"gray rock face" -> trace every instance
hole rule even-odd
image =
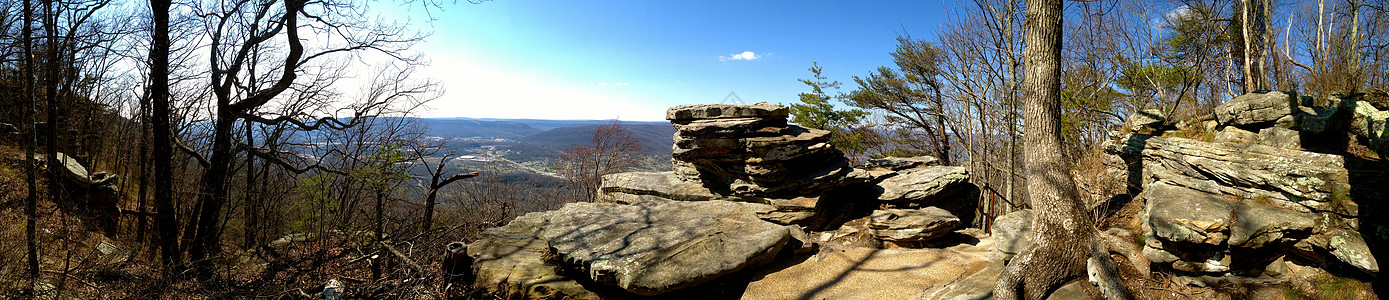
[[[1270,206],[1257,199],[1237,201],[1191,189],[1158,182],[1147,186],[1143,196],[1147,203],[1144,235],[1148,237],[1143,253],[1153,263],[1164,264],[1178,270],[1190,272],[1219,273],[1235,270],[1264,270],[1269,262],[1283,255],[1294,245],[1311,235],[1317,215]]]
[[[871,159],[866,162],[864,168],[872,170],[875,169],[883,169],[893,171],[899,171],[914,168],[933,166],[940,166],[940,159],[930,156],[917,156],[915,157],[888,157],[877,159]]]
[[[479,286],[496,286],[495,281],[503,281],[505,286],[532,281],[529,277],[515,277],[519,264],[527,274],[550,279],[541,283],[563,282],[568,279],[544,272],[533,266],[536,259],[545,259],[527,249],[548,248],[561,265],[585,273],[596,283],[615,286],[639,295],[656,295],[707,282],[723,275],[768,262],[789,240],[789,232],[786,227],[761,221],[746,204],[724,201],[684,202],[668,201],[648,206],[639,206],[608,203],[572,203],[554,211],[531,213],[518,217],[507,225],[485,231],[485,236],[468,249],[471,255],[477,247]],[[498,280],[498,273],[506,271],[511,264],[509,276]]]
[[[1297,150],[1300,149],[1302,144],[1299,132],[1291,129],[1279,127],[1262,128],[1259,133],[1259,144],[1280,148]]]
[[[964,167],[927,167],[904,171],[895,176],[883,180],[878,185],[883,191],[878,199],[888,203],[911,202],[917,202],[925,204],[942,193],[967,182],[969,178],[968,170]]]
[[[1141,135],[1128,135],[1107,146],[1108,152],[1122,155],[1141,154],[1143,162],[1141,171],[1144,184],[1157,181],[1177,186],[1181,186],[1213,194],[1221,194],[1253,199],[1264,197],[1273,200],[1273,205],[1302,211],[1330,211],[1353,216],[1358,210],[1353,204],[1333,200],[1333,195],[1345,195],[1350,191],[1349,177],[1343,158],[1337,155],[1276,148],[1267,146],[1230,143],[1209,143],[1181,138],[1156,137]]]
[[[686,181],[673,172],[627,172],[607,175],[603,177],[598,202],[605,202],[646,206],[668,201],[700,201],[723,200],[759,204],[763,207],[751,206],[760,218],[771,222],[786,225],[800,225],[809,228],[817,228],[849,210],[847,199],[835,193],[784,198],[728,195],[715,194],[698,181]]]
[[[1232,143],[1255,144],[1259,143],[1260,139],[1259,134],[1252,132],[1233,126],[1228,126],[1218,131],[1214,136],[1213,141],[1220,143]]]
[[[1361,235],[1355,231],[1341,229],[1330,235],[1328,247],[1331,249],[1331,254],[1341,261],[1362,271],[1370,273],[1376,273],[1380,270],[1377,261]]]
[[[745,106],[722,104],[708,104],[684,105],[673,107],[667,110],[666,119],[676,123],[682,123],[702,119],[756,118],[765,119],[773,119],[777,118],[784,119],[789,115],[789,109],[773,104],[760,102],[755,104]]]
[[[1145,191],[1147,201],[1148,223],[1154,235],[1166,241],[1195,244],[1221,245],[1228,237],[1231,219],[1231,208],[1228,202],[1218,196],[1190,189],[1178,187],[1162,183],[1148,185]]]
[[[842,153],[829,144],[830,131],[786,125],[787,109],[776,105],[760,103],[748,106],[718,105],[696,105],[675,107],[668,110],[667,117],[677,128],[673,149],[674,168],[682,180],[698,181],[715,193],[725,195],[768,197],[789,197],[809,195],[846,184],[845,177],[852,171]]]
[[[1350,112],[1350,131],[1362,139],[1366,141],[1369,146],[1382,156],[1389,155],[1389,111],[1380,111],[1367,102],[1359,100],[1344,100],[1342,105]]]
[[[1261,93],[1252,93],[1239,96],[1215,108],[1215,114],[1220,125],[1247,125],[1275,121],[1285,116],[1294,114],[1298,106],[1295,98],[1291,95],[1276,91]]]
[[[1002,261],[1007,261],[1031,244],[1032,224],[1032,210],[1019,210],[997,217],[994,222],[992,229],[996,248],[1002,256]]]
[[[1155,129],[1163,124],[1167,120],[1167,116],[1157,109],[1146,109],[1132,114],[1126,119],[1123,128],[1131,132],[1138,132],[1146,128]]]
[[[931,240],[954,231],[960,224],[960,219],[944,209],[933,207],[928,207],[921,209],[886,209],[874,211],[870,217],[868,225],[874,236],[881,240],[897,242],[910,242]]]

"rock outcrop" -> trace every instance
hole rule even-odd
[[[937,284],[957,280],[960,273],[988,273],[970,278],[996,277],[1001,268],[992,255],[962,254],[941,249],[903,249],[953,245],[973,252],[992,251],[992,244],[979,245],[982,234],[954,234],[972,216],[974,193],[966,168],[942,166],[932,157],[874,159],[865,169],[852,168],[843,154],[828,143],[830,132],[787,124],[787,108],[763,103],[746,106],[722,105],[690,105],[671,108],[666,115],[676,128],[670,172],[633,172],[604,175],[596,203],[570,203],[557,210],[525,214],[500,227],[485,230],[483,238],[465,247],[473,259],[474,283],[509,298],[617,298],[712,296],[706,292],[729,291],[720,285],[778,257],[822,256],[838,250],[826,249],[825,229],[847,230],[839,237],[864,237],[864,246],[832,247],[855,253],[843,259],[831,259],[833,266],[854,268],[852,260],[861,259],[885,266],[927,265],[927,269],[853,275],[858,280],[878,280],[883,276],[897,276],[905,280]],[[743,298],[778,298],[786,291],[779,282],[770,284],[750,284]],[[826,275],[815,263],[789,267],[810,270],[801,275]],[[927,286],[902,291],[901,297],[911,297]],[[887,295],[836,291],[824,295]],[[802,279],[779,272],[763,278]]]
[[[672,157],[673,171],[661,173],[639,172],[605,175],[600,191],[599,201],[631,204],[660,200],[691,201],[721,200],[767,204],[773,209],[757,213],[763,219],[784,225],[799,225],[811,230],[825,229],[845,220],[852,213],[881,207],[902,208],[942,207],[958,215],[972,213],[972,207],[934,203],[953,195],[967,196],[969,174],[965,168],[939,166],[939,160],[928,156],[905,158],[891,157],[871,160],[864,170],[851,168],[843,154],[828,143],[830,132],[786,124],[787,108],[759,102],[748,106],[713,104],[676,106],[667,111],[667,117],[677,129]]]
[[[1257,277],[1268,274],[1270,263],[1288,257],[1317,264],[1377,273],[1379,268],[1366,237],[1360,234],[1389,228],[1363,216],[1385,216],[1381,202],[1389,199],[1374,189],[1385,185],[1389,172],[1382,164],[1344,155],[1335,148],[1336,136],[1346,137],[1346,132],[1376,152],[1383,140],[1385,114],[1359,100],[1329,99],[1327,107],[1310,107],[1310,99],[1278,92],[1261,92],[1240,96],[1216,108],[1214,116],[1218,124],[1205,130],[1213,135],[1213,142],[1168,136],[1162,133],[1113,132],[1105,151],[1112,155],[1105,161],[1116,180],[1136,189],[1145,206],[1142,216],[1145,244],[1142,252],[1153,264],[1189,274],[1226,275]]]
[[[960,221],[957,217],[945,210],[935,207],[929,207],[922,209],[884,209],[875,211],[870,215],[868,226],[874,236],[881,240],[895,242],[913,242],[930,240],[952,232],[960,226]]]
[[[553,291],[568,296],[585,296],[568,274],[582,274],[594,283],[617,287],[637,295],[657,295],[705,283],[724,275],[769,262],[789,240],[790,234],[786,227],[759,220],[747,204],[724,201],[692,202],[669,201],[648,206],[640,206],[609,203],[572,203],[554,211],[531,213],[518,217],[507,225],[485,231],[482,239],[467,248],[470,254],[477,257],[477,283],[494,287],[509,294],[531,296],[542,291]],[[568,273],[557,272],[546,263],[572,271]]]

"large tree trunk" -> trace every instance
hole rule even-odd
[[[219,105],[218,119],[214,126],[214,137],[210,168],[204,173],[199,200],[202,204],[197,213],[196,231],[189,253],[199,271],[204,275],[210,275],[213,266],[208,259],[220,251],[220,243],[219,220],[221,210],[227,198],[227,182],[232,156],[231,137],[236,118],[230,111],[226,104]],[[228,102],[218,100],[222,103]]]
[[[181,252],[178,245],[178,224],[172,196],[172,127],[170,118],[169,63],[170,40],[169,35],[169,12],[171,0],[150,0],[154,30],[151,48],[151,90],[153,139],[152,154],[155,181],[154,196],[155,205],[157,212],[156,217],[163,263],[167,269],[182,263]]]
[[[26,176],[28,187],[28,194],[26,204],[26,237],[28,276],[31,281],[27,289],[32,289],[39,279],[40,270],[39,263],[36,225],[37,215],[37,177],[34,157],[36,153],[37,143],[36,117],[37,113],[37,100],[35,92],[32,47],[32,10],[31,1],[23,0],[23,26],[22,30],[23,40],[23,86],[28,102],[24,127],[27,134],[27,139],[25,144]],[[34,295],[34,291],[30,290],[30,295]]]
[[[1092,257],[1102,263],[1109,260],[1107,252],[1099,250],[1095,231],[1085,211],[1078,191],[1062,153],[1059,122],[1060,108],[1060,77],[1062,0],[1027,0],[1024,85],[1025,103],[1024,150],[1026,183],[1034,210],[1032,244],[1017,255],[1002,272],[993,293],[999,299],[1042,299],[1064,284],[1086,274],[1087,258]],[[1102,283],[1102,288],[1110,298],[1125,298],[1126,293],[1111,293],[1114,283]]]

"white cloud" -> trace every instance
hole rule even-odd
[[[745,52],[732,54],[731,56],[719,56],[720,61],[737,60],[756,60],[762,58],[762,57],[751,51],[743,51]]]

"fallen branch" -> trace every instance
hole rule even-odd
[[[410,267],[417,272],[423,273],[424,268],[422,267],[407,256],[397,250],[388,243],[383,243],[380,245],[389,251],[392,254],[403,261],[406,265]]]

